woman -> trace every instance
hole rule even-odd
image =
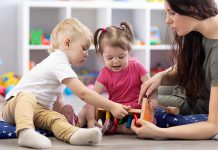
[[[191,124],[166,128],[160,128],[148,122],[141,120],[137,120],[141,127],[136,127],[134,121],[132,123],[132,130],[137,133],[140,138],[163,138],[186,139],[209,139],[218,134],[218,56],[218,11],[214,0],[165,0],[166,20],[165,20],[175,34],[174,41],[174,60],[176,60],[175,65],[168,69],[155,75],[148,81],[142,85],[139,100],[145,95],[148,96],[152,93],[154,89],[157,89],[159,85],[176,85],[184,91],[187,97],[187,104],[191,109],[195,109],[198,107],[201,109],[209,110],[208,121]],[[198,105],[196,100],[202,98],[201,105]]]

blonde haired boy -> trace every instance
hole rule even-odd
[[[51,34],[51,47],[49,56],[27,73],[23,77],[13,90],[6,95],[6,102],[4,103],[3,114],[3,118],[7,123],[16,124],[16,128],[18,139],[18,144],[21,146],[35,148],[51,148],[51,141],[46,137],[36,132],[34,127],[45,129],[53,132],[55,137],[60,140],[75,145],[91,145],[100,143],[102,135],[98,128],[84,129],[72,126],[62,114],[52,110],[53,105],[55,101],[62,101],[62,93],[66,86],[70,88],[74,93],[87,103],[107,110],[112,112],[114,116],[121,118],[126,116],[128,107],[110,101],[93,91],[89,90],[77,77],[76,73],[72,70],[71,65],[80,66],[86,59],[88,55],[87,51],[90,46],[92,38],[92,34],[88,28],[75,18],[70,18],[62,21],[56,25]]]

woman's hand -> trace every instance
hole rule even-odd
[[[137,135],[140,138],[160,138],[161,130],[162,129],[158,127],[152,123],[150,123],[150,122],[139,119],[138,121],[137,119],[137,124],[139,127],[136,126],[135,120],[132,121],[131,128]]]
[[[162,77],[163,77],[163,73],[161,72],[154,75],[154,76],[142,84],[141,87],[140,93],[139,97],[138,102],[141,103],[142,99],[144,96],[149,97],[154,90],[158,88],[161,83]]]

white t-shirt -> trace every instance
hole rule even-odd
[[[6,96],[6,100],[12,96],[15,96],[18,92],[22,91],[26,91],[30,92],[36,96],[37,100],[37,102],[49,108],[52,108],[54,101],[56,101],[58,95],[62,95],[64,90],[66,86],[62,83],[62,80],[68,78],[77,78],[77,77],[76,73],[72,70],[71,65],[66,55],[60,50],[56,50],[56,51],[52,53],[45,59],[26,74],[25,74],[19,82]]]

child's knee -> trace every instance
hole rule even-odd
[[[37,100],[35,95],[30,92],[24,91],[25,92],[21,92],[16,95],[18,96],[15,96],[15,100],[16,98],[17,102],[21,103],[19,102],[27,102],[33,104],[31,105],[36,105],[37,104]]]

